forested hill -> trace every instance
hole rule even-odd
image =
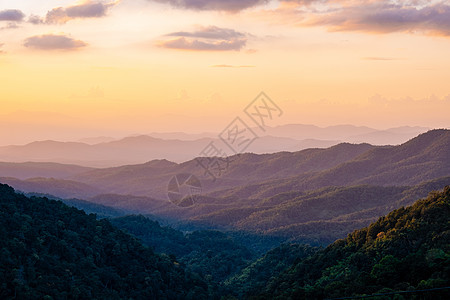
[[[441,192],[432,193],[428,198],[418,201],[410,207],[397,209],[365,228],[353,232],[345,239],[339,240],[308,258],[299,261],[278,276],[272,278],[267,284],[265,290],[251,297],[266,299],[320,299],[402,291],[427,290],[450,286],[450,187],[448,186]],[[450,289],[418,292],[414,296],[422,295],[424,299],[450,299]],[[412,294],[406,294],[404,298],[394,299],[414,299]],[[235,276],[235,281],[239,282],[239,276]],[[255,286],[249,281],[248,287]]]
[[[26,197],[17,193],[9,186],[0,184],[0,299],[221,299],[249,299],[318,299],[344,297],[401,291],[411,292],[420,291],[415,294],[405,294],[407,299],[422,296],[426,299],[450,299],[450,289],[439,289],[450,286],[450,186],[441,192],[437,192],[409,207],[397,209],[365,228],[350,233],[346,239],[338,240],[323,250],[303,245],[283,245],[269,252],[261,258],[252,262],[251,253],[220,232],[194,232],[186,235],[169,228],[164,228],[138,215],[115,219],[114,224],[131,232],[160,251],[177,254],[179,261],[174,255],[156,254],[133,237],[115,227],[107,220],[96,220],[95,216],[67,206],[61,202],[39,197]],[[159,239],[162,245],[155,246]]]
[[[69,207],[61,202],[35,197],[28,198],[15,192],[8,186],[0,183],[0,299],[206,299],[208,286],[197,276],[184,270],[179,263],[164,255],[157,255],[129,235],[114,227],[106,220],[97,221],[95,215],[88,215],[77,209]]]

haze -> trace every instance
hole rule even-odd
[[[151,132],[183,131],[193,133],[220,132],[261,91],[265,91],[284,111],[283,117],[273,121],[272,126],[295,123],[324,126],[340,124],[364,125],[380,129],[405,125],[433,128],[448,127],[450,62],[450,9],[448,1],[215,1],[176,1],[153,0],[93,1],[51,0],[43,2],[16,0],[3,0],[0,4],[0,119],[2,144],[20,144],[43,139],[74,140],[86,137],[104,136],[120,137]]]

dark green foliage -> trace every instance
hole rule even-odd
[[[231,293],[238,295],[240,298],[257,293],[262,290],[267,285],[268,281],[274,278],[291,265],[300,260],[310,256],[319,249],[307,245],[291,244],[284,244],[270,251],[234,276],[227,280],[225,284],[229,289]]]
[[[97,219],[106,218],[117,217],[126,215],[128,211],[119,209],[87,201],[78,199],[65,199],[53,196],[53,195],[38,193],[24,193],[25,196],[30,197],[34,196],[37,197],[45,197],[52,200],[57,200],[61,201],[67,205],[82,210],[88,214],[92,213],[97,215]]]
[[[318,299],[369,294],[403,290],[416,290],[450,286],[450,187],[446,187],[443,192],[430,194],[428,198],[419,201],[410,207],[397,209],[365,228],[353,232],[345,239],[339,240],[312,256],[296,263],[279,276],[272,279],[263,293],[259,293],[258,297],[276,299]],[[450,295],[450,289],[431,293],[423,299],[447,299]]]
[[[87,215],[82,211],[67,206],[61,202],[37,197],[28,198],[15,193],[13,189],[5,185],[0,185],[0,299],[190,299],[206,299],[208,286],[199,277],[189,272],[185,272],[182,266],[166,255],[155,255],[152,250],[145,247],[133,237],[114,227],[106,220],[96,220],[95,214]]]
[[[174,254],[177,257],[183,256],[190,252],[190,248],[187,240],[182,232],[171,227],[161,226],[158,222],[141,215],[130,215],[128,216],[120,217],[111,219],[110,222],[115,226],[131,234],[140,239],[143,243],[151,248],[158,253]]]
[[[29,198],[15,193],[13,189],[5,185],[0,185],[0,299],[209,299],[213,298],[234,299],[319,299],[429,289],[450,286],[450,186],[441,192],[437,192],[409,207],[397,209],[366,227],[348,234],[347,238],[339,240],[321,250],[303,245],[285,244],[252,261],[256,255],[238,242],[246,238],[241,232],[232,234],[215,231],[196,231],[185,234],[142,216],[130,216],[113,219],[112,224],[106,220],[96,220],[96,216],[67,206],[61,202],[38,197]],[[395,299],[450,299],[450,290],[440,290],[390,297]],[[341,201],[332,204],[338,211],[349,195],[372,191],[370,198],[376,200],[377,189],[330,189],[330,195],[341,195]],[[117,229],[113,225],[133,234],[156,251],[166,254],[156,254],[127,233]],[[399,188],[401,199],[409,199],[414,193]],[[327,197],[315,197],[318,202],[328,203]],[[391,299],[388,295],[373,299]],[[350,213],[347,220],[356,222]]]
[[[236,243],[229,237],[223,233],[216,231],[196,231],[185,236],[194,250],[179,260],[187,265],[188,269],[219,283],[224,280],[229,276],[237,272],[250,263],[254,256],[247,248]]]
[[[143,216],[125,216],[127,217],[116,218],[111,220],[112,224],[132,234],[141,240],[146,245],[152,248],[156,252],[175,256],[179,262],[183,264],[191,271],[216,283],[222,281],[232,274],[236,273],[248,264],[254,257],[253,253],[243,246],[237,243],[230,237],[224,233],[216,231],[195,231],[185,235],[180,231],[167,227],[160,226],[158,222],[149,219]]]

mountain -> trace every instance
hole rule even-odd
[[[167,200],[161,200],[148,197],[129,195],[105,194],[101,194],[88,199],[90,202],[98,204],[136,212],[149,213],[152,211],[156,211],[159,209],[175,205]],[[144,207],[148,208],[145,210],[141,209]]]
[[[215,181],[204,177],[204,171],[194,160],[183,163],[176,163],[165,160],[155,160],[144,164],[89,170],[65,180],[42,178],[24,181],[10,178],[3,179],[17,188],[26,192],[36,191],[64,198],[80,198],[99,204],[185,222],[198,226],[227,229],[249,230],[317,244],[326,244],[356,228],[365,226],[378,217],[398,206],[410,204],[413,199],[426,196],[430,189],[440,188],[450,183],[450,130],[432,130],[398,146],[373,146],[366,144],[356,145],[345,143],[325,149],[311,149],[295,152],[284,152],[260,155],[247,153],[231,156],[226,172]],[[183,174],[195,174],[201,180],[202,192],[195,197],[195,205],[188,207],[179,207],[167,199],[168,183],[174,175]]]
[[[118,217],[128,215],[134,212],[131,210],[126,210],[120,209],[83,200],[72,198],[74,199],[65,199],[53,196],[53,195],[38,193],[31,192],[23,194],[27,197],[35,197],[48,198],[48,199],[60,201],[69,206],[74,207],[80,210],[82,210],[88,214],[95,214],[98,219]]]
[[[77,142],[79,142],[87,144],[92,145],[100,143],[104,143],[111,142],[118,139],[112,138],[114,137],[103,136],[100,136],[96,137],[92,137],[79,139]]]
[[[409,205],[416,199],[426,196],[430,190],[436,190],[450,183],[450,177],[444,177],[410,187],[406,186],[375,186],[365,185],[345,187],[331,187],[305,192],[292,191],[261,199],[246,199],[216,198],[201,196],[196,197],[196,204],[190,207],[179,207],[167,200],[159,200],[148,197],[127,195],[104,194],[89,198],[89,202],[74,199],[62,200],[67,204],[104,216],[115,216],[129,212],[137,212],[151,214],[156,217],[165,219],[171,223],[185,223],[181,227],[192,226],[199,228],[214,228],[252,232],[274,237],[279,237],[285,240],[301,241],[306,243],[324,245],[344,236],[350,231],[366,225],[395,208],[405,205]],[[61,191],[64,192],[64,186],[60,186]]]
[[[386,145],[390,144],[395,145],[403,143],[416,136],[429,130],[430,128],[415,126],[403,126],[382,130],[371,128],[366,126],[340,125],[321,127],[313,125],[299,124],[290,124],[273,127],[267,126],[265,129],[265,135],[277,137],[283,137],[301,141],[306,141],[310,140],[336,142],[336,144],[340,142],[367,143],[378,145]],[[156,138],[165,139],[194,140],[207,137],[212,139],[219,134],[211,132],[196,134],[190,134],[181,132],[161,133],[152,132],[149,135]],[[255,131],[258,131],[258,128],[251,128]],[[333,146],[329,144],[328,147]]]
[[[139,164],[155,159],[165,159],[177,162],[184,162],[199,156],[203,149],[211,142],[218,144],[229,155],[233,153],[219,138],[219,133],[211,133],[191,134],[175,132],[173,133],[152,133],[148,135],[135,135],[119,139],[103,136],[79,139],[74,142],[64,142],[53,140],[37,141],[23,145],[0,146],[0,160],[8,162],[22,162],[26,161],[41,162],[53,162],[67,164],[74,164],[92,167],[111,167],[129,164]],[[319,127],[311,125],[292,124],[275,127],[268,127],[261,133],[257,128],[258,137],[245,151],[258,154],[272,153],[284,151],[298,151],[310,148],[319,148],[330,147],[343,142],[358,143],[369,143],[375,145],[400,144],[427,130],[422,127],[402,127],[380,130],[362,126],[342,125],[323,127]]]
[[[384,130],[379,130],[371,132],[348,137],[347,140],[358,143],[363,141],[375,145],[398,145],[403,143],[428,130],[427,128],[417,127],[400,127]]]
[[[33,161],[40,162],[49,161],[61,163],[67,163],[93,167],[102,167],[122,165],[136,163],[140,163],[161,157],[165,157],[179,161],[190,159],[200,152],[209,142],[208,138],[194,141],[164,140],[153,138],[149,136],[136,136],[113,141],[90,145],[85,143],[75,142],[41,141],[19,146],[10,146],[0,147],[0,159],[7,161],[12,161],[16,162],[25,161]],[[183,148],[186,151],[178,151]]]
[[[225,233],[214,231],[199,231],[183,233],[141,216],[129,216],[106,220],[96,220],[95,216],[67,206],[61,202],[38,197],[27,198],[5,185],[0,185],[0,266],[1,298],[38,299],[64,298],[153,299],[263,299],[320,299],[338,297],[354,297],[376,294],[401,294],[429,299],[448,299],[450,278],[450,185],[440,192],[433,192],[425,199],[415,202],[412,206],[398,208],[364,228],[351,232],[345,239],[337,240],[326,248],[320,249],[305,245],[284,244],[257,258],[247,249]],[[140,243],[136,237],[159,252],[167,254],[157,254]],[[425,184],[415,190],[426,189]],[[403,200],[398,197],[395,204]],[[117,227],[134,235],[129,235]]]
[[[26,180],[21,180],[10,177],[0,177],[0,182],[13,186],[14,188],[23,192],[32,192],[52,195],[63,198],[79,198],[84,199],[92,197],[96,195],[104,193],[104,191],[100,189],[84,183],[74,181],[40,177],[34,178],[30,178]]]
[[[187,141],[191,140],[196,140],[204,138],[213,138],[217,137],[218,133],[212,132],[196,133],[174,132],[153,132],[147,135],[149,135],[149,136],[160,139],[171,140],[182,140]]]
[[[267,134],[276,136],[293,138],[299,140],[309,139],[330,140],[340,140],[345,141],[347,138],[352,136],[366,134],[377,131],[376,129],[371,128],[364,126],[342,125],[331,126],[325,127],[321,127],[313,125],[301,124],[290,124],[273,127],[266,128]]]
[[[271,154],[263,154],[259,155],[250,153],[237,154],[228,158],[228,168],[216,182],[205,176],[204,169],[199,166],[197,160],[193,160],[178,164],[163,160],[156,160],[144,164],[124,166],[113,168],[98,169],[82,173],[72,177],[71,179],[89,184],[117,194],[129,194],[167,199],[167,184],[174,175],[184,173],[193,174],[199,178],[204,179],[202,183],[203,191],[206,192],[222,190],[229,187],[234,187],[255,182],[263,182],[269,179],[284,178],[299,174],[325,170],[355,158],[373,147],[367,144],[354,145],[348,144],[341,144],[325,149],[309,149],[297,152],[282,152]]]
[[[291,138],[299,140],[315,139],[322,140],[337,140],[342,142],[359,143],[367,143],[375,145],[396,145],[401,144],[418,135],[424,133],[430,129],[428,128],[415,126],[415,127],[406,126],[386,129],[387,130],[379,130],[364,126],[340,125],[324,127],[320,127],[312,125],[291,124],[289,125],[285,125],[267,128],[267,134],[275,136]]]
[[[235,294],[240,299],[244,299],[247,295],[257,294],[264,290],[265,286],[271,279],[275,278],[295,263],[309,257],[318,251],[319,249],[308,245],[300,244],[284,244],[267,252],[261,257],[257,259],[234,275],[229,277],[224,283],[229,289],[229,293]]]
[[[92,143],[92,139],[82,141],[86,142],[62,142],[49,140],[33,142],[25,145],[0,146],[0,159],[9,162],[21,162],[25,161],[44,162],[48,161],[66,164],[75,164],[92,167],[107,167],[141,163],[156,159],[166,159],[178,162],[190,160],[198,156],[210,142],[222,143],[217,136],[213,138],[203,138],[192,140],[161,139],[143,135],[139,136],[132,136],[117,140],[102,139],[106,142]],[[308,141],[303,146],[301,141],[289,138],[268,136],[261,136],[252,143],[246,151],[257,153],[269,153],[283,151],[297,151],[309,146],[326,145],[330,142],[316,141]]]
[[[13,189],[5,185],[0,185],[0,247],[2,255],[0,257],[0,281],[2,285],[0,292],[0,299],[63,299],[67,298],[82,299],[205,299],[208,295],[208,285],[201,278],[187,271],[178,263],[166,255],[158,255],[138,242],[135,238],[114,227],[106,220],[96,220],[95,215],[87,215],[82,211],[67,206],[61,202],[35,197],[30,198],[14,193]]]
[[[272,196],[284,191],[301,191],[318,189],[329,186],[347,186],[364,184],[377,185],[415,185],[430,180],[450,175],[450,130],[432,130],[398,146],[375,147],[350,160],[318,172],[300,173],[296,176],[286,177],[281,180],[270,180],[252,185],[244,185],[220,192],[221,197],[259,198]],[[218,196],[218,193],[212,193],[211,196]]]
[[[262,283],[254,282],[245,273],[235,277],[234,282],[240,282],[241,277],[249,279],[239,290],[249,298],[266,299],[316,299],[350,297],[386,293],[386,298],[391,292],[390,298],[400,290],[409,299],[416,297],[427,299],[448,299],[450,292],[450,188],[448,185],[443,191],[432,193],[428,198],[418,201],[409,207],[397,209],[366,227],[351,233],[344,239],[338,241],[306,258],[300,259],[276,276],[265,280],[262,284],[265,288],[255,291],[251,287]]]
[[[246,266],[255,258],[255,254],[226,234],[222,232],[209,230],[205,230],[190,232],[185,234],[182,232],[169,227],[163,227],[157,222],[149,219],[141,215],[132,215],[111,219],[111,223],[115,226],[135,236],[157,253],[165,253],[169,255],[176,255],[177,261],[185,266],[188,271],[198,274],[203,278],[208,277],[217,284],[223,281],[231,275],[236,273]]]
[[[210,180],[195,160],[179,164],[162,161],[155,161],[144,164],[94,170],[74,176],[72,180],[83,182],[117,194],[130,194],[155,198],[167,199],[167,184],[174,175],[184,173],[193,174],[202,180],[203,193],[216,198],[239,199],[264,198],[285,192],[314,190],[329,186],[348,186],[365,184],[374,185],[396,185],[411,186],[430,180],[450,175],[450,130],[434,130],[419,136],[400,146],[376,147],[365,144],[354,145],[350,144],[341,144],[325,149],[309,149],[292,153],[284,152],[261,155],[247,153],[230,156],[228,168],[217,181]]]
[[[27,179],[35,177],[39,177],[56,178],[63,179],[74,176],[78,174],[86,172],[94,168],[83,167],[75,165],[71,165],[54,163],[44,163],[34,162],[16,163],[0,162],[0,177],[13,177],[19,179]]]
[[[323,186],[324,181],[334,185],[341,185],[362,183],[384,185],[410,185],[417,184],[426,180],[437,178],[450,175],[450,130],[433,130],[419,136],[401,145],[393,147],[382,147],[373,149],[360,156],[351,162],[345,163],[329,171],[318,175],[304,185],[319,186]]]
[[[175,216],[199,225],[237,230],[245,230],[271,236],[276,236],[311,244],[325,245],[339,238],[343,238],[349,231],[368,225],[382,215],[402,205],[409,205],[417,198],[425,197],[429,191],[439,189],[450,183],[450,177],[445,177],[411,187],[389,186],[385,187],[368,185],[344,187],[330,187],[303,193],[295,192],[282,193],[269,198],[240,200],[226,199],[207,200],[198,199],[198,204],[183,210],[177,210],[177,214],[172,214],[176,211],[167,208],[151,211],[155,214],[168,217]],[[220,206],[216,203],[228,203]]]

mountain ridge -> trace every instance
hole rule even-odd
[[[0,146],[0,160],[11,162],[33,161],[38,162],[54,161],[52,162],[77,164],[90,167],[107,167],[143,163],[152,159],[163,158],[178,162],[183,162],[195,158],[209,142],[222,143],[218,133],[189,134],[175,133],[152,133],[127,136],[120,138],[113,138],[105,136],[94,138],[79,139],[75,141],[62,141],[47,139],[31,142],[24,145]],[[291,124],[274,127],[267,127],[265,133],[256,139],[247,150],[256,153],[273,153],[283,151],[297,151],[309,148],[318,148],[329,147],[342,142],[359,143],[369,143],[375,145],[400,144],[420,133],[427,129],[423,127],[403,127],[380,130],[362,126],[344,125],[321,127],[311,125]],[[376,138],[372,139],[371,135],[376,134]]]

